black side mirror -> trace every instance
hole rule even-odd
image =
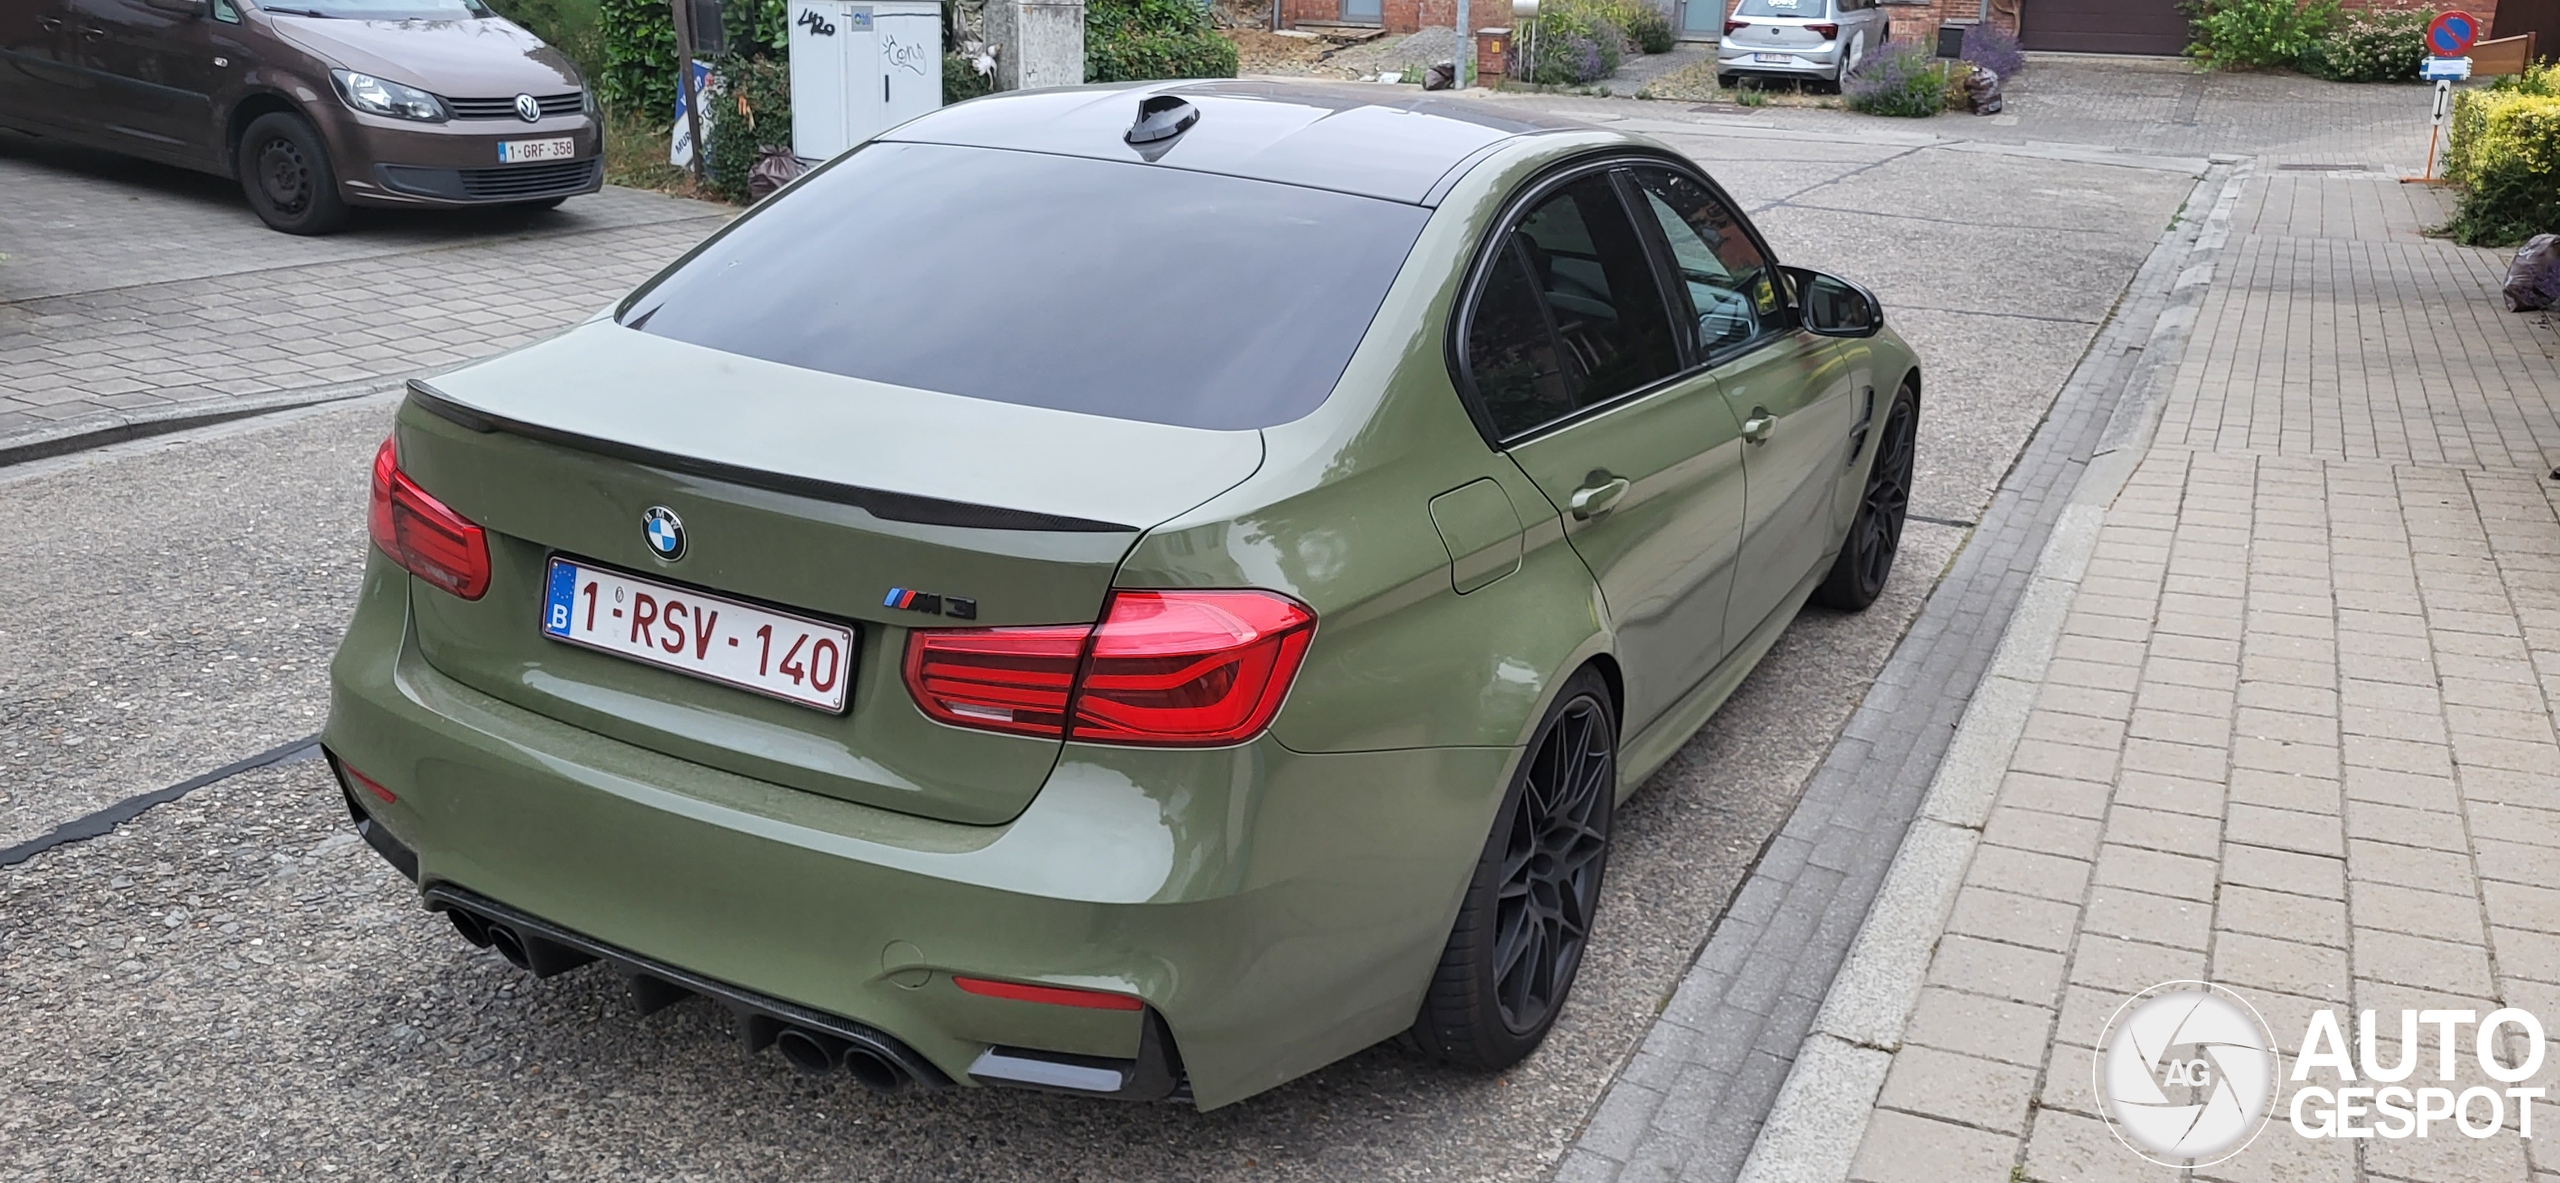
[[[1884,316],[1881,304],[1873,294],[1861,286],[1841,278],[1800,268],[1784,268],[1794,288],[1804,327],[1817,334],[1840,337],[1865,337],[1875,335],[1883,326]]]

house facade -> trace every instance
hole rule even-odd
[[[2190,38],[2181,0],[1883,0],[1892,15],[1895,40],[1929,43],[1941,25],[1988,23],[2017,34],[2028,49],[2073,52],[2175,55],[2183,52]],[[1453,26],[1456,0],[1278,0],[1284,24],[1341,23],[1382,26],[1390,34]],[[1709,40],[1719,37],[1734,0],[1657,0],[1669,4],[1675,27],[1686,39]],[[1481,27],[1510,25],[1509,0],[1472,0],[1471,19]],[[2426,0],[2343,0],[2347,8],[2441,9],[2447,5]],[[2458,0],[2485,28],[2493,28],[2499,0]]]

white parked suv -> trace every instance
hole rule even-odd
[[[1890,21],[1879,0],[1740,0],[1727,20],[1717,53],[1718,83],[1730,90],[1742,76],[1808,79],[1837,84],[1871,52],[1887,43]]]

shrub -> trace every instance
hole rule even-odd
[[[670,4],[663,0],[595,0],[602,32],[601,70],[588,76],[600,99],[613,107],[634,111],[651,120],[670,120],[676,95],[676,42]],[[731,52],[749,54],[768,51],[778,55],[787,51],[788,15],[787,0],[728,0],[724,7],[724,32]]]
[[[1234,77],[1239,67],[1235,43],[1217,35],[1212,10],[1194,0],[1089,0],[1086,12],[1086,81],[1109,82],[1201,77]]]
[[[2455,100],[2452,141],[2445,160],[2446,179],[2462,189],[2454,219],[2444,230],[2467,245],[2510,245],[2536,233],[2560,233],[2560,96],[2548,92],[2560,79],[2560,68],[2547,67],[2518,87],[2460,92]]]
[[[2293,67],[2341,21],[2337,0],[2234,0],[2193,0],[2191,8],[2193,38],[2187,52],[2198,60],[2216,68]]]
[[[992,74],[980,74],[965,53],[949,52],[944,55],[942,95],[943,102],[947,105],[993,93],[995,86]]]
[[[1946,108],[1951,87],[1956,81],[1956,71],[1939,62],[1919,46],[1898,43],[1869,56],[1848,74],[1841,87],[1848,104],[1854,110],[1876,115],[1906,117],[1928,117]]]
[[[720,59],[713,68],[722,88],[705,105],[717,111],[717,119],[706,133],[708,148],[705,163],[710,189],[734,201],[748,200],[748,172],[766,148],[791,148],[792,136],[787,58],[781,56],[730,54]]]
[[[2418,10],[2379,11],[2366,10],[2347,15],[2304,52],[2300,67],[2307,73],[2341,82],[2413,81],[2428,52],[2424,37],[2430,15]]]
[[[1647,4],[1638,4],[1624,22],[1624,29],[1635,48],[1646,54],[1663,54],[1673,50],[1677,43],[1676,33],[1668,14]]]
[[[1993,25],[1977,24],[1968,28],[1963,38],[1960,60],[1989,69],[2004,81],[2024,68],[2025,62],[2019,41],[2015,36]]]
[[[1547,85],[1582,85],[1616,74],[1628,39],[1624,29],[1593,4],[1568,4],[1540,15],[1529,80]]]

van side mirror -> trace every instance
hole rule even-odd
[[[144,0],[146,6],[157,11],[178,15],[201,18],[207,14],[207,0]]]
[[[1804,328],[1817,334],[1838,337],[1868,337],[1879,331],[1885,321],[1881,304],[1873,294],[1861,286],[1841,278],[1801,268],[1787,267],[1785,271],[1794,289]]]

